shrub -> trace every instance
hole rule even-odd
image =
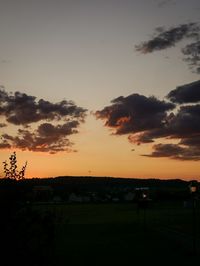
[[[3,162],[4,168],[5,178],[16,180],[24,179],[25,177],[25,172],[27,164],[27,162],[25,162],[25,164],[19,172],[17,169],[17,163],[16,152],[13,152],[13,155],[12,153],[9,159],[10,161],[10,166],[8,169],[8,165],[7,161],[5,161]]]

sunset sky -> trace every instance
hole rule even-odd
[[[28,160],[26,177],[49,177],[65,175],[73,175],[154,178],[163,178],[200,179],[200,0],[0,0],[0,32],[1,36],[0,51],[0,162],[6,160],[13,151],[17,152],[19,168]],[[0,176],[4,177],[2,164]]]

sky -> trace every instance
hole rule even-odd
[[[26,177],[49,177],[66,175],[127,177],[134,178],[179,178],[187,180],[195,179],[199,180],[200,164],[200,80],[200,2],[195,0],[63,0],[0,0],[0,32],[1,36],[0,51],[0,162],[7,160],[13,151],[17,151],[18,165],[19,169],[28,160]],[[0,176],[4,176],[2,164]]]

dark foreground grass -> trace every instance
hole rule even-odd
[[[143,228],[137,225],[107,225],[70,225],[60,230],[57,240],[58,240],[55,259],[56,259],[56,265],[92,265],[96,266],[101,265],[126,265],[138,263],[141,265],[151,264],[152,265],[192,265],[197,261],[197,257],[192,255],[190,251],[184,249],[176,242],[157,231]]]
[[[192,265],[200,260],[199,247],[199,230],[197,230],[199,225],[199,212],[197,209],[196,218],[197,225],[196,232],[196,248],[194,251],[192,210],[183,208],[180,202],[171,202],[169,203],[158,203],[145,210],[142,209],[138,210],[136,204],[88,204],[38,205],[36,208],[42,213],[51,211],[56,217],[54,256],[54,265],[91,265],[95,266],[102,265],[128,265],[138,263],[141,265],[151,264],[152,265]]]

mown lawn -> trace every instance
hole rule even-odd
[[[199,210],[196,211],[196,254],[194,254],[193,241],[193,222],[192,209],[184,209],[181,202],[172,202],[168,203],[157,203],[144,210],[142,209],[138,210],[136,204],[69,204],[47,205],[38,205],[34,207],[41,213],[51,212],[55,218],[55,232],[54,261],[55,265],[126,265],[138,263],[144,264],[163,265],[180,265],[192,265],[200,260],[199,243]]]

